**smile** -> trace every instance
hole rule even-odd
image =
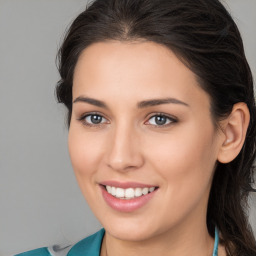
[[[153,187],[147,188],[149,187],[141,188],[128,188],[126,189],[118,187],[110,186],[106,185],[108,186],[105,186],[107,192],[113,196],[120,199],[132,199],[136,197],[140,197],[149,193],[153,192],[157,187]]]
[[[159,187],[153,185],[143,184],[135,182],[127,182],[123,183],[114,181],[108,181],[100,183],[100,187],[104,201],[114,210],[121,212],[130,212],[135,211],[141,208],[152,200],[159,189]]]

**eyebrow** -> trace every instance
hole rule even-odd
[[[139,102],[137,105],[138,108],[143,108],[155,106],[165,104],[171,104],[169,103],[176,104],[180,104],[188,107],[190,106],[186,103],[177,99],[173,98],[164,98],[162,99],[152,99]],[[74,103],[81,102],[86,103],[99,107],[103,108],[108,109],[108,108],[107,104],[102,101],[95,99],[87,97],[79,96],[72,102]]]
[[[81,97],[77,97],[73,102],[73,103],[82,102],[86,103],[99,107],[103,108],[108,109],[107,105],[102,101],[87,97],[79,96]]]
[[[165,104],[173,103],[174,104],[180,104],[188,107],[190,106],[186,103],[177,99],[173,98],[165,98],[163,99],[154,99],[143,101],[139,103],[138,104],[138,108],[142,108],[154,106]]]

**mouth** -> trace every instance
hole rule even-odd
[[[107,185],[102,185],[101,183],[101,185],[106,192],[116,198],[126,200],[142,197],[153,192],[159,188],[160,187],[154,186],[150,187],[146,187],[124,188]]]
[[[128,182],[110,181],[106,181],[99,184],[102,192],[102,196],[108,206],[117,211],[122,212],[127,212],[125,213],[132,212],[138,210],[151,201],[152,201],[156,194],[159,189],[159,187],[152,184],[144,184],[136,182]]]

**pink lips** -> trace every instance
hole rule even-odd
[[[124,183],[116,181],[103,181],[105,182],[101,182],[100,184],[106,186],[108,185],[109,186],[117,187],[125,189],[130,188],[143,188],[147,187],[148,188],[152,187],[156,187],[158,186],[145,184],[134,182],[124,182]]]
[[[107,181],[105,182],[101,182],[100,186],[102,193],[102,195],[106,203],[113,209],[122,212],[131,212],[136,210],[142,207],[150,201],[154,196],[157,191],[157,189],[150,193],[142,196],[130,199],[120,199],[113,196],[107,192],[104,186],[112,186],[122,188],[124,189],[129,188],[143,188],[148,187],[148,188],[152,187],[156,187],[157,186],[144,184],[134,182],[130,182],[122,183],[114,181]]]

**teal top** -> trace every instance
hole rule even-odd
[[[19,254],[15,255],[16,256],[65,256],[63,255],[72,256],[100,256],[100,253],[102,241],[103,238],[106,230],[102,229],[101,230],[94,234],[82,240],[74,245],[71,249],[69,247],[68,252],[64,254],[64,250],[68,248],[67,247],[62,249],[55,248],[46,248],[46,247]],[[218,230],[219,229],[215,228],[215,239],[214,248],[212,256],[218,256],[218,249],[219,239]]]
[[[104,238],[105,231],[106,230],[102,229],[101,230],[94,234],[84,239],[72,246],[72,248],[69,248],[68,247],[61,249],[57,247],[48,248],[46,247],[30,251],[15,255],[16,256],[65,256],[63,255],[72,256],[100,256],[100,252],[103,236]],[[67,250],[65,249],[68,249],[68,253]]]

